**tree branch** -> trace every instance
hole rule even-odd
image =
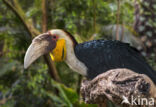
[[[116,40],[119,40],[119,27],[120,15],[120,0],[117,0],[117,21],[116,34]]]
[[[114,70],[110,70],[104,73],[99,75],[92,80],[90,81],[83,81],[81,88],[81,93],[83,97],[83,100],[87,103],[97,104],[101,105],[107,99],[115,104],[119,105],[128,106],[132,103],[131,100],[132,96],[137,99],[145,98],[150,99],[148,98],[153,98],[153,101],[154,99],[156,104],[156,87],[154,83],[152,82],[150,78],[143,74],[139,74],[127,69],[112,69]],[[130,103],[130,104],[122,103],[123,99],[124,99],[123,97],[127,98]],[[138,103],[138,100],[135,102]]]
[[[97,1],[93,0],[93,15],[94,13],[93,20],[93,30],[95,34],[96,32],[96,2]]]
[[[36,36],[40,34],[40,32],[35,28],[34,27],[32,23],[27,20],[29,19],[27,19],[23,10],[17,0],[13,0],[14,7],[9,1],[5,0],[3,0],[4,4],[18,17],[26,29],[28,33],[29,33],[31,38]],[[53,62],[50,62],[51,59],[50,59],[49,55],[46,55],[45,58],[46,61],[49,69],[49,71],[51,75],[56,81],[60,81],[60,80],[57,74],[56,69],[55,67],[54,69],[54,65]],[[46,25],[44,28],[44,33],[46,30]],[[43,21],[46,23],[47,23],[47,21]],[[45,15],[44,13],[43,17]]]
[[[22,16],[21,14],[20,16],[20,14],[16,8],[11,5],[11,3],[10,3],[6,0],[2,0],[7,7],[10,8],[10,9],[20,20],[23,24],[30,36],[32,36],[33,35],[28,26],[26,22]]]
[[[61,82],[61,81],[58,74],[54,63],[51,59],[49,54],[45,54],[47,55],[44,55],[44,58],[48,66],[49,70],[49,72],[52,78],[54,78],[54,80]],[[48,19],[47,14],[47,0],[42,0],[42,32],[46,32],[47,30],[47,17]]]

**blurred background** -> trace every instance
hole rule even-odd
[[[23,62],[25,53],[33,38],[39,34],[55,28],[64,29],[71,33],[76,39],[79,43],[95,39],[104,39],[119,40],[130,44],[138,49],[147,60],[150,65],[156,70],[156,0],[0,0],[0,106],[3,107],[72,107],[96,107],[96,105],[89,105],[84,103],[79,93],[81,80],[82,78],[80,75],[70,70],[67,65],[63,62],[56,63],[52,63],[48,61],[48,56],[41,57],[26,70],[23,69]]]

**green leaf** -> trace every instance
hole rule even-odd
[[[0,64],[0,69],[1,67],[0,72],[0,77],[6,74],[7,73],[8,73],[14,70],[18,64],[18,62],[17,61],[13,61],[8,63],[5,62],[8,61],[1,58],[0,61],[1,61]]]

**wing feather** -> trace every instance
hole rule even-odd
[[[91,41],[76,45],[75,49],[75,53],[78,59],[85,64],[88,68],[88,76],[89,78],[93,78],[99,74],[111,69],[120,68],[127,68],[133,70],[133,71],[141,74],[145,74],[148,76],[156,83],[156,73],[146,62],[143,56],[134,48],[130,46],[128,45],[130,44],[119,42],[120,41],[102,40],[94,40],[92,41]]]

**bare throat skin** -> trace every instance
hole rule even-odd
[[[83,63],[79,60],[78,59],[75,55],[75,54],[74,50],[71,43],[70,45],[68,41],[68,43],[63,39],[61,39],[57,41],[57,43],[56,47],[50,54],[52,60],[58,62],[65,61],[70,68],[74,71],[82,75],[86,76],[87,74],[87,67],[83,64],[85,63]]]
[[[66,49],[66,43],[64,39],[61,39],[57,41],[56,47],[50,54],[52,60],[58,62],[65,60],[66,56],[66,52],[67,54]]]

